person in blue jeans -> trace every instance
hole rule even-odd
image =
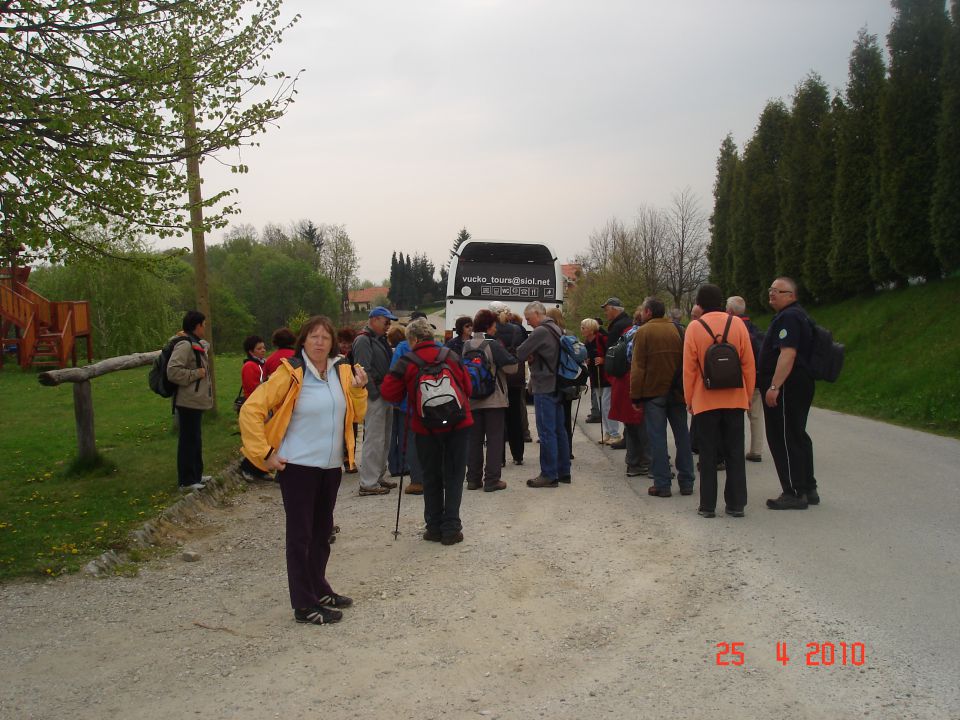
[[[641,306],[642,324],[633,336],[630,382],[630,396],[635,408],[643,410],[652,463],[651,467],[654,483],[647,491],[650,496],[665,498],[671,497],[672,474],[668,452],[666,430],[669,422],[675,440],[678,483],[682,495],[692,495],[694,484],[694,470],[685,402],[682,387],[683,340],[681,331],[665,316],[665,304],[657,298],[647,297]]]
[[[535,329],[517,349],[517,358],[520,363],[530,362],[530,390],[533,396],[536,422],[540,443],[540,475],[527,481],[528,487],[537,488],[558,487],[558,482],[571,483],[570,443],[564,424],[563,406],[556,390],[556,372],[559,359],[561,329],[552,319],[546,316],[546,308],[540,301],[528,303],[524,311],[526,322]]]

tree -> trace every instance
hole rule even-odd
[[[319,227],[319,235],[322,239],[322,249],[320,253],[320,264],[321,272],[329,278],[340,295],[341,321],[345,323],[349,313],[349,293],[350,285],[358,269],[359,263],[353,243],[343,225],[328,225],[324,224]]]
[[[840,120],[837,137],[836,179],[834,186],[830,249],[828,255],[828,267],[833,284],[851,294],[872,292],[874,285],[870,263],[870,238],[875,237],[874,200],[877,180],[878,140],[880,105],[885,79],[885,69],[881,51],[876,37],[861,29],[849,62],[848,80],[845,92],[845,110]]]
[[[281,0],[262,0],[251,13],[245,0],[141,1],[88,0],[68,3],[30,2],[4,3],[0,26],[0,83],[4,89],[0,109],[0,235],[25,243],[35,256],[61,257],[68,253],[98,254],[108,251],[111,244],[145,231],[161,237],[178,235],[188,227],[186,160],[205,158],[246,144],[285,114],[295,92],[295,78],[267,73],[261,66],[290,24],[278,26]],[[199,202],[208,213],[202,228],[222,227],[236,207],[224,202],[233,191],[224,189]],[[93,236],[82,228],[111,226],[110,236]],[[246,170],[240,159],[217,157],[240,173]],[[261,99],[253,91],[275,82],[275,92]],[[186,131],[191,115],[196,125],[194,134]]]
[[[710,267],[710,276],[712,281],[722,288],[729,289],[733,287],[731,250],[733,195],[735,172],[740,159],[732,135],[728,134],[723,140],[717,162],[717,173],[713,190],[714,208],[709,220],[710,242],[707,251]]]
[[[66,264],[39,268],[30,274],[31,286],[47,298],[54,301],[81,298],[89,299],[95,349],[101,358],[159,349],[179,329],[183,307],[175,309],[176,287],[163,276],[148,269],[143,261],[147,251],[140,241],[125,241],[126,249],[119,253],[119,258],[110,257],[97,259],[83,257]],[[183,261],[171,257],[167,262],[183,267]],[[102,238],[90,238],[91,243],[110,241]]]
[[[232,309],[233,319],[223,318],[214,329],[219,342],[228,337],[233,347],[247,335],[254,333],[268,337],[289,318],[302,310],[311,315],[318,314],[337,315],[340,305],[338,294],[330,280],[316,273],[311,263],[290,257],[276,247],[241,238],[211,247],[208,254],[213,306]],[[245,325],[241,325],[244,317],[230,304],[227,292],[235,298],[239,307],[250,316]],[[230,320],[232,326],[220,332],[220,325]]]
[[[688,187],[673,195],[673,203],[666,214],[667,240],[663,248],[663,258],[660,264],[663,286],[673,300],[673,307],[685,307],[693,304],[686,302],[706,280],[709,270],[707,259],[707,220],[696,197]]]
[[[931,209],[931,226],[933,243],[938,258],[945,273],[956,272],[960,267],[960,0],[952,0],[952,20],[946,43],[941,77],[943,90],[942,103],[937,140],[937,154],[938,158]]]
[[[778,225],[781,206],[781,180],[779,170],[790,116],[783,103],[779,100],[768,102],[761,114],[756,130],[745,147],[739,175],[735,177],[734,229],[732,235],[733,275],[734,287],[749,302],[767,303],[766,288],[777,273],[774,252],[774,237]]]
[[[821,125],[829,110],[829,93],[822,79],[812,72],[796,89],[784,138],[782,160],[779,170],[780,186],[780,210],[775,237],[775,274],[792,276],[803,284],[803,266],[811,199],[818,185],[829,180],[819,176],[812,149],[816,147]]]
[[[450,262],[462,243],[472,238],[465,225],[458,234],[454,241],[452,248],[449,254],[448,260],[445,266],[448,270],[449,268]]]
[[[836,170],[837,136],[846,110],[841,98],[836,96],[831,105],[831,110],[822,118],[815,145],[810,149],[811,165],[815,179],[808,197],[808,213],[801,278],[802,284],[818,303],[836,296],[837,291],[845,289],[835,287],[829,272],[828,261],[832,240],[832,217]]]
[[[930,140],[937,137],[937,124],[940,117],[941,72],[948,21],[944,12],[944,0],[892,0],[896,15],[887,38],[891,59],[888,82],[881,109],[881,135],[879,159],[879,201],[877,209],[877,239],[892,268],[902,276],[932,279],[940,277],[940,268],[931,238],[931,200],[937,168],[936,144]]]

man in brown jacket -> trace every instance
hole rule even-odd
[[[643,410],[651,457],[654,483],[648,490],[648,494],[658,497],[670,497],[672,480],[667,444],[666,428],[669,421],[673,433],[676,447],[676,463],[680,492],[684,495],[692,494],[694,483],[693,463],[682,384],[683,339],[680,331],[665,315],[665,304],[657,298],[647,297],[641,307],[643,323],[633,337],[630,395],[635,408]]]

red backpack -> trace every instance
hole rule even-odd
[[[450,354],[449,348],[442,347],[433,361],[427,361],[411,351],[405,354],[405,358],[416,365],[418,369],[414,382],[413,396],[408,405],[430,432],[451,430],[466,418],[467,396],[445,358]]]

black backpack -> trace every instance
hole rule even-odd
[[[811,351],[806,363],[807,369],[811,377],[815,380],[824,380],[828,382],[835,382],[841,373],[844,361],[845,348],[843,344],[834,341],[831,331],[818,325],[808,316],[812,329],[812,344]]]
[[[161,397],[169,398],[175,395],[178,385],[167,378],[167,366],[175,346],[183,341],[192,342],[188,336],[181,335],[173,338],[166,344],[154,361],[148,375],[148,384],[151,390]],[[198,367],[201,367],[200,353],[195,351]]]
[[[698,318],[698,322],[704,327],[712,339],[712,343],[705,352],[702,370],[702,376],[705,388],[709,390],[739,388],[743,388],[743,379],[739,355],[736,348],[726,341],[733,318],[732,314],[728,315],[722,337],[715,336],[707,323]]]
[[[630,363],[628,359],[628,341],[622,335],[615,344],[607,348],[604,361],[604,367],[605,373],[609,376],[618,378],[627,375],[630,371]]]

